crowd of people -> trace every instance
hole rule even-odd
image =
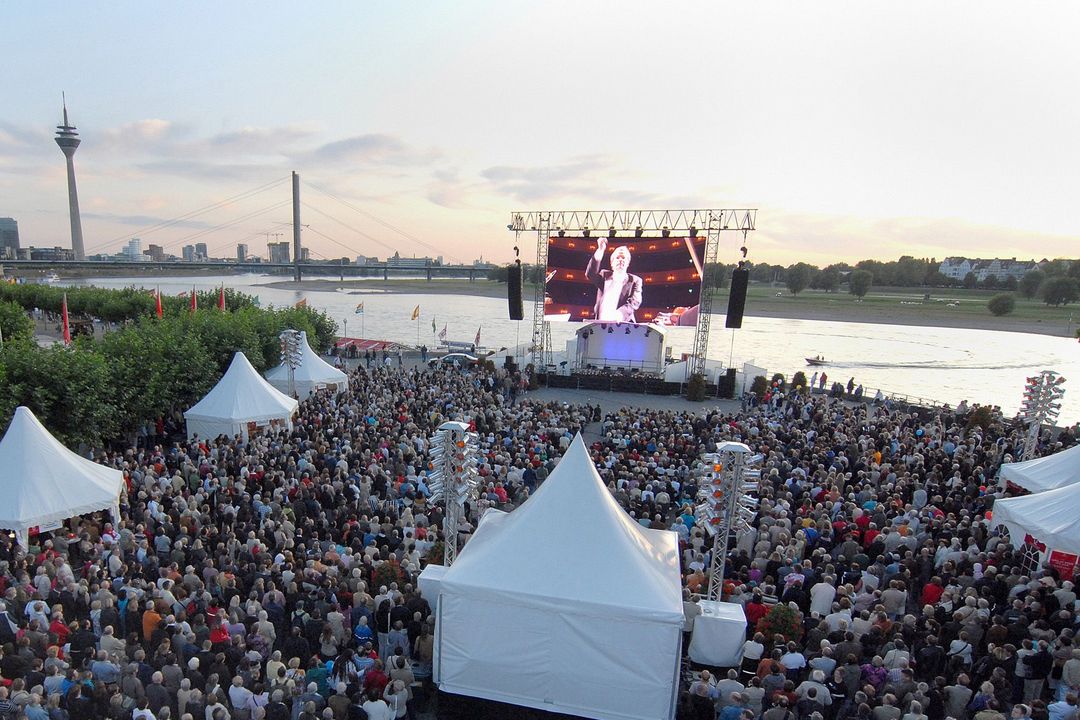
[[[992,427],[967,427],[967,414],[948,410],[908,412],[795,393],[731,414],[621,408],[596,424],[597,408],[516,397],[528,383],[509,371],[449,367],[408,369],[361,362],[344,393],[320,392],[302,403],[292,430],[241,438],[168,438],[169,422],[149,426],[139,447],[101,455],[101,461],[123,470],[127,485],[119,520],[96,516],[73,520],[70,531],[37,534],[26,549],[0,539],[0,720],[341,720],[417,717],[430,686],[434,619],[415,582],[425,563],[440,561],[441,515],[425,483],[430,438],[444,420],[470,421],[481,439],[481,489],[458,533],[464,542],[487,507],[513,510],[543,482],[576,433],[591,423],[591,450],[599,472],[618,502],[642,525],[678,532],[690,630],[697,598],[707,585],[711,541],[693,519],[699,457],[723,440],[745,441],[764,456],[758,517],[731,548],[726,597],[744,606],[749,631],[741,668],[698,673],[683,686],[678,709],[682,718],[859,719],[1075,718],[1080,681],[1080,641],[1073,647],[1077,599],[1071,577],[1027,563],[988,523],[997,467],[1023,440],[998,414]],[[794,622],[778,633],[771,608],[786,608]],[[1045,451],[1076,440],[1065,435],[1047,439]]]

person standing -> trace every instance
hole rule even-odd
[[[598,321],[636,323],[635,314],[642,301],[642,282],[641,277],[627,273],[631,260],[631,254],[627,246],[620,246],[613,251],[610,260],[611,270],[600,270],[608,240],[600,236],[597,240],[597,249],[588,262],[585,273],[587,279],[597,287],[593,318]]]

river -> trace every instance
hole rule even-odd
[[[747,317],[741,330],[725,330],[721,316],[714,316],[708,356],[726,362],[730,357],[737,368],[746,361],[789,376],[800,368],[811,375],[802,358],[821,354],[829,359],[828,378],[846,383],[851,376],[865,387],[955,404],[962,400],[999,405],[1009,415],[1018,409],[1026,378],[1039,370],[1052,369],[1072,380],[1067,383],[1059,424],[1080,422],[1080,347],[1075,340],[1044,335],[983,330]],[[482,344],[493,349],[529,345],[531,333],[531,305],[526,308],[526,321],[508,321],[505,299],[453,294],[412,294],[380,291],[377,280],[360,295],[351,290],[328,291],[294,290],[266,287],[281,276],[231,275],[190,278],[99,278],[63,281],[64,285],[92,285],[111,288],[142,286],[175,295],[193,288],[212,290],[221,284],[259,297],[261,305],[289,306],[303,299],[328,313],[347,336],[398,341],[412,345],[419,341],[433,348],[432,318],[440,332],[445,325],[449,340],[472,341],[480,328]],[[667,335],[674,357],[693,348],[693,329],[673,327]],[[573,335],[576,325],[552,323],[553,348],[560,352]],[[419,322],[409,320],[413,309],[419,303],[421,315]],[[358,302],[364,302],[364,316],[354,314]]]

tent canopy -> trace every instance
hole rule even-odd
[[[294,386],[299,396],[305,397],[313,393],[318,387],[327,385],[347,386],[347,374],[323,360],[309,345],[306,332],[301,331],[301,365],[294,370]],[[266,379],[270,384],[283,393],[288,393],[289,367],[283,363],[266,373]]]
[[[1009,531],[1011,543],[1018,548],[1023,544],[1025,536],[1029,535],[1045,545],[1048,549],[1080,554],[1080,485],[1072,485],[1023,496],[998,500],[993,504],[992,521],[994,526],[1004,525]]]
[[[1001,468],[1001,478],[1030,492],[1037,493],[1074,484],[1080,482],[1080,444],[1063,451],[1046,456],[1020,462],[1003,464]]]
[[[298,401],[279,392],[257,373],[243,353],[237,352],[225,374],[210,392],[195,405],[184,413],[190,437],[196,427],[200,433],[206,434],[222,432],[228,434],[242,431],[248,422],[266,422],[272,420],[289,420],[298,407]]]
[[[28,408],[20,406],[16,410],[6,433],[0,443],[0,521],[0,528],[17,531],[23,544],[30,528],[58,522],[83,514],[103,510],[115,511],[124,483],[122,472],[96,463],[69,450],[48,432]]]
[[[528,501],[510,514],[488,510],[471,540],[440,580],[436,632],[436,680],[444,691],[592,718],[627,720],[670,718],[673,712],[679,669],[683,613],[676,536],[672,531],[644,529],[620,508],[599,477],[579,435],[553,472]]]

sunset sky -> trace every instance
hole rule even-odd
[[[505,227],[513,210],[757,207],[759,230],[750,237],[750,260],[785,263],[950,255],[1032,258],[1080,255],[1080,118],[1079,4],[979,2],[678,3],[615,1],[294,2],[64,3],[6,0],[0,6],[5,39],[0,74],[0,215],[18,219],[23,246],[70,246],[64,162],[51,136],[60,120],[61,90],[83,140],[76,162],[87,252],[116,251],[132,235],[179,255],[181,244],[206,241],[213,255],[233,255],[238,240],[264,256],[268,233],[287,232],[290,170],[304,179],[304,243],[321,257],[443,254],[447,260],[510,259],[514,242]],[[154,233],[145,228],[280,180],[257,194]],[[739,242],[721,248],[721,260],[734,260]]]

